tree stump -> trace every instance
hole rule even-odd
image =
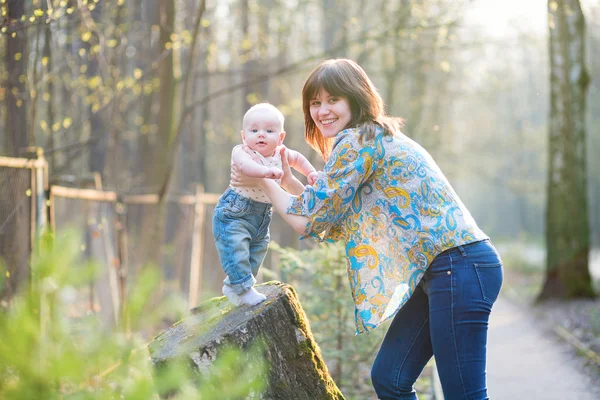
[[[265,346],[264,355],[268,365],[266,392],[253,398],[276,400],[314,400],[345,399],[332,379],[321,356],[320,350],[312,335],[308,321],[294,290],[291,286],[278,282],[271,282],[256,286],[259,291],[267,296],[267,300],[255,306],[234,307],[223,297],[214,298],[192,310],[192,315],[175,324],[159,335],[150,343],[149,348],[154,367],[158,369],[172,361],[184,359],[199,377],[209,376],[211,365],[219,358],[219,354],[227,348],[247,349],[258,340],[262,340]]]

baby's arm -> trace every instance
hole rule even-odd
[[[313,185],[317,178],[317,171],[306,158],[300,153],[294,150],[287,148],[286,150],[288,162],[290,166],[302,174],[307,177],[308,183],[309,185]]]
[[[274,167],[268,167],[260,164],[253,160],[251,156],[239,147],[237,147],[233,150],[232,161],[240,170],[246,176],[254,178],[261,178],[280,179],[283,175],[283,171]]]

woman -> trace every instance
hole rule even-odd
[[[357,334],[372,330],[389,318],[393,319],[373,365],[371,375],[375,391],[380,399],[417,399],[413,385],[430,358],[434,355],[446,400],[487,399],[486,380],[486,345],[489,314],[502,284],[502,264],[499,256],[487,237],[479,228],[432,158],[423,148],[400,132],[401,121],[385,115],[382,99],[363,69],[352,60],[336,59],[323,62],[310,74],[302,90],[307,142],[325,159],[326,165],[314,185],[305,187],[295,179],[284,163],[284,190],[273,180],[265,179],[256,181],[285,221],[301,234],[323,240],[345,240],[349,280],[355,305]]]

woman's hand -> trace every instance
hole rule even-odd
[[[287,149],[283,144],[278,150],[280,153],[282,164],[283,175],[281,184],[284,188],[288,182],[292,179],[296,179],[291,171],[291,170],[287,156],[287,152],[286,151]]]
[[[240,167],[233,163],[231,166],[230,178],[230,182],[231,186],[238,187],[242,186],[247,187],[255,187],[260,186],[260,184],[263,179],[259,178],[255,178],[249,177],[241,172]]]
[[[261,160],[260,159],[257,155],[255,151],[251,150],[246,144],[242,144],[241,149],[251,157],[256,163],[261,164],[262,164]]]
[[[282,145],[280,149],[279,149],[281,157],[282,163],[283,176],[281,180],[281,186],[290,193],[298,195],[304,190],[304,185],[292,174],[291,170],[287,156],[286,147]]]

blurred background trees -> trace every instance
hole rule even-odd
[[[538,272],[560,247],[553,243],[546,253],[547,210],[561,207],[547,204],[560,198],[546,192],[553,163],[551,148],[566,150],[565,143],[555,141],[550,117],[558,114],[551,104],[551,40],[564,40],[550,37],[548,14],[570,6],[575,11],[580,1],[514,0],[353,0],[0,0],[0,156],[24,156],[34,146],[42,148],[49,165],[50,182],[83,187],[98,175],[103,188],[123,195],[158,194],[163,206],[152,212],[142,206],[127,209],[129,219],[140,218],[138,235],[129,260],[178,258],[177,249],[157,246],[157,233],[174,236],[178,231],[166,224],[182,206],[163,207],[166,195],[194,194],[199,183],[209,193],[220,193],[228,186],[230,149],[240,141],[241,118],[250,105],[265,100],[279,107],[286,117],[287,145],[303,152],[318,167],[323,163],[304,142],[300,92],[305,77],[322,60],[333,57],[352,57],[362,65],[381,92],[389,114],[406,118],[405,133],[428,148],[480,225],[501,249],[506,264],[536,265]],[[304,289],[299,293],[310,319],[323,330],[313,329],[329,359],[328,364],[345,392],[361,394],[362,387],[353,389],[357,376],[364,376],[376,340],[363,338],[365,352],[357,355],[348,338],[352,318],[347,313],[348,295],[342,267],[333,248],[303,255],[304,263],[277,265],[282,253],[271,252],[266,278],[287,279]],[[551,214],[569,220],[579,217],[579,228],[562,236],[568,239],[579,233],[588,236],[592,277],[600,285],[600,182],[600,71],[600,0],[580,0],[586,27],[581,33],[580,63],[590,77],[582,100],[574,102],[582,120],[562,133],[575,135],[580,145],[578,182],[587,179],[587,187],[579,185],[567,190],[580,196],[578,204],[587,203],[587,211],[575,205],[570,214]],[[305,249],[311,247],[276,217],[272,225],[273,240],[283,245]],[[206,269],[217,269],[216,253],[207,248]],[[321,302],[303,298],[303,294],[330,301],[336,307],[323,311]],[[310,268],[322,272],[320,278],[301,279]],[[552,230],[554,240],[563,233],[559,228]],[[189,213],[180,212],[179,219],[190,219]],[[65,206],[66,212],[74,213],[74,206]],[[327,334],[332,330],[341,332],[335,337]],[[578,183],[565,176],[564,183]],[[549,263],[549,277],[555,264]],[[552,289],[549,296],[562,292]]]
[[[587,146],[586,122],[587,92],[590,82],[585,55],[585,40],[586,24],[579,0],[562,0],[548,3],[550,42],[550,99],[549,132],[549,153],[546,212],[546,242],[547,276],[539,298],[556,297],[593,297],[594,293],[589,267],[590,245],[590,233],[588,205]]]
[[[304,78],[319,61],[332,57],[348,57],[360,61],[383,95],[389,114],[406,118],[405,132],[430,150],[484,230],[498,242],[516,239],[540,247],[545,243],[548,160],[550,101],[550,79],[547,10],[563,8],[563,1],[509,2],[501,6],[484,0],[384,0],[373,1],[313,0],[119,0],[110,3],[100,0],[3,0],[0,43],[2,59],[0,98],[1,155],[20,156],[32,146],[42,147],[50,165],[50,182],[79,182],[99,173],[102,187],[123,194],[158,193],[163,204],[167,194],[193,193],[198,183],[208,192],[221,193],[228,183],[230,149],[238,140],[242,114],[253,103],[269,100],[286,114],[287,144],[304,152],[317,167],[323,164],[304,142],[300,92]],[[600,147],[598,97],[600,3],[596,0],[587,0],[582,2],[588,29],[582,33],[587,52],[588,83],[587,107],[580,110],[588,128],[577,133],[580,143],[588,143],[580,174],[587,174],[588,185],[575,188],[589,204],[589,215],[580,218],[590,226],[589,237],[592,247],[600,246],[600,173],[600,162],[593,152]],[[163,207],[148,215],[143,224],[140,251],[159,257],[155,232],[161,232],[167,213]],[[296,245],[296,235],[276,220],[273,225],[282,244]]]

